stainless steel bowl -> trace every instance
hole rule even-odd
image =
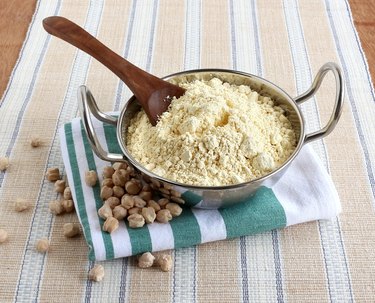
[[[118,118],[105,114],[99,110],[93,97],[87,87],[81,86],[78,93],[79,106],[84,127],[93,150],[99,158],[112,162],[118,162],[125,161],[131,164],[143,177],[146,182],[150,182],[154,188],[159,190],[162,195],[180,203],[201,208],[214,208],[225,207],[245,201],[261,186],[272,187],[280,178],[298,154],[304,144],[327,136],[335,127],[342,112],[344,96],[343,81],[341,70],[335,63],[330,62],[323,65],[318,72],[310,88],[303,94],[294,99],[276,85],[260,77],[254,75],[236,71],[217,69],[206,69],[186,71],[173,74],[163,78],[173,83],[188,82],[198,79],[208,80],[215,77],[231,84],[242,85],[247,85],[262,95],[271,97],[276,103],[288,108],[288,118],[291,122],[297,134],[298,142],[295,150],[289,158],[278,168],[266,175],[251,181],[233,185],[211,187],[207,186],[195,186],[181,183],[158,176],[146,169],[143,165],[136,161],[128,151],[126,144],[126,135],[131,118],[140,110],[140,106],[134,96],[130,98],[122,110]],[[334,108],[327,125],[321,129],[309,134],[305,134],[305,121],[300,109],[299,105],[310,98],[315,94],[328,71],[333,71],[336,83],[336,92]],[[99,120],[117,127],[117,139],[123,154],[115,154],[105,151],[101,146],[94,131],[91,114]]]

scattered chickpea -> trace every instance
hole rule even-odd
[[[134,207],[134,201],[133,196],[131,196],[127,194],[125,194],[121,199],[121,205],[126,209],[130,209]]]
[[[159,188],[159,191],[163,194],[170,195],[170,191],[168,189],[164,188]]]
[[[102,183],[102,187],[106,186],[109,187],[113,188],[114,186],[114,184],[112,178],[107,178],[103,180]]]
[[[100,209],[99,207],[98,214],[100,218],[101,216],[101,218],[106,220],[108,218],[113,216],[111,207],[107,204],[104,204]]]
[[[142,188],[142,190],[140,191],[145,192],[151,192],[152,190],[149,184],[145,184]]]
[[[153,223],[155,221],[156,215],[155,209],[152,207],[144,207],[143,209],[142,207],[142,212],[141,212],[143,217],[144,217],[146,223]]]
[[[156,259],[157,264],[159,265],[162,271],[167,272],[171,270],[173,264],[171,255],[165,254],[159,255]]]
[[[145,220],[143,216],[139,214],[135,213],[136,214],[131,214],[131,215],[127,217],[128,223],[129,221],[129,227],[134,228],[139,228],[144,226],[145,222]]]
[[[96,171],[92,170],[85,173],[85,181],[87,185],[92,187],[95,186],[98,180],[98,179]]]
[[[15,206],[15,211],[20,212],[22,212],[30,208],[31,207],[31,203],[30,202],[25,200],[26,199],[17,199],[14,206]]]
[[[154,262],[155,258],[150,252],[146,252],[141,255],[138,260],[138,266],[141,268],[147,268],[152,267],[152,266]]]
[[[62,202],[61,203],[66,213],[70,213],[74,211],[74,209],[75,209],[73,200],[69,199],[71,200],[62,200]]]
[[[110,206],[111,208],[112,209],[119,205],[120,205],[120,201],[119,198],[115,197],[108,197],[110,198],[106,199],[104,203]]]
[[[63,227],[63,235],[68,238],[71,238],[76,236],[80,234],[80,229],[79,224],[71,223],[65,223]]]
[[[176,203],[169,203],[167,204],[166,204],[165,208],[168,209],[173,217],[179,216],[182,212],[182,208]]]
[[[142,187],[141,182],[138,182],[140,181],[133,178],[133,179],[129,180],[131,181],[126,182],[125,186],[125,190],[130,194],[135,195],[139,193]]]
[[[39,147],[42,143],[42,142],[41,138],[34,136],[32,136],[30,142],[31,146],[34,148]]]
[[[127,169],[128,165],[127,163],[123,162],[115,162],[112,166],[115,171],[116,169],[116,171],[120,169]]]
[[[140,214],[141,212],[141,208],[135,207],[128,209],[128,215],[136,214]]]
[[[64,191],[63,194],[63,198],[66,200],[70,200],[72,199],[72,195],[71,190],[69,186],[67,186]]]
[[[130,172],[127,170],[123,169],[119,169],[118,172],[124,177],[125,181],[126,182],[130,180]]]
[[[104,179],[108,178],[112,178],[113,172],[114,174],[115,170],[114,168],[110,166],[107,166],[103,168],[103,172],[102,174]]]
[[[123,187],[119,186],[118,187],[117,185],[113,187],[113,195],[116,197],[121,198],[124,194],[125,192]]]
[[[63,193],[66,187],[66,183],[65,180],[56,180],[55,185],[54,183],[55,192],[59,193]]]
[[[172,197],[180,198],[181,197],[181,193],[175,190],[170,190],[170,193]]]
[[[171,196],[171,197],[170,199],[175,202],[181,204],[185,204],[185,201],[181,198],[175,196]]]
[[[153,200],[149,200],[147,203],[147,206],[150,207],[154,208],[155,212],[159,211],[161,208],[159,204]]]
[[[127,215],[127,209],[124,208],[120,205],[116,206],[113,210],[113,217],[120,221],[121,220],[123,220]]]
[[[162,198],[158,200],[158,204],[159,204],[161,208],[165,208],[165,207],[169,202],[170,204],[170,200],[166,198]]]
[[[52,214],[57,215],[63,214],[65,211],[64,207],[63,206],[62,201],[54,200],[49,203],[49,209]]]
[[[47,170],[46,177],[48,181],[54,182],[60,179],[60,173],[58,168],[48,168]]]
[[[115,185],[123,187],[125,184],[126,180],[125,176],[123,176],[117,169],[117,172],[116,170],[112,176],[112,178],[114,185]]]
[[[104,223],[103,226],[103,231],[105,231],[111,233],[115,231],[119,226],[119,222],[116,218],[112,217],[108,217]]]
[[[47,238],[42,238],[44,239],[39,239],[36,243],[36,250],[41,253],[44,253],[48,251],[49,249],[49,242]]]
[[[172,216],[169,210],[167,209],[161,209],[161,210],[157,212],[156,216],[156,220],[161,223],[166,223],[171,220],[172,220]]]
[[[103,186],[101,189],[100,195],[103,200],[105,200],[112,196],[113,194],[113,189],[107,186]]]
[[[138,196],[134,196],[133,199],[134,199],[134,203],[135,207],[137,207],[142,208],[146,206],[147,202],[143,200],[143,199]]]
[[[8,238],[8,234],[6,230],[2,229],[0,229],[0,244],[5,242]]]
[[[139,194],[138,193],[139,197],[146,201],[147,201],[151,200],[153,195],[152,192],[148,191],[143,191],[143,189]]]
[[[0,157],[0,171],[5,171],[9,166],[9,159],[6,157]]]
[[[104,267],[101,265],[96,264],[89,272],[88,275],[88,279],[96,282],[100,282],[104,277],[105,273],[104,271]]]

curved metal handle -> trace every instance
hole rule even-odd
[[[319,130],[305,136],[304,143],[307,143],[324,137],[331,133],[335,127],[339,119],[343,109],[344,95],[344,85],[342,73],[340,68],[337,64],[332,62],[328,62],[321,67],[316,76],[310,88],[303,94],[299,96],[294,99],[297,104],[300,104],[312,97],[316,92],[319,88],[327,72],[332,71],[334,75],[336,84],[336,92],[334,108],[331,116],[326,126]]]
[[[93,150],[98,157],[106,161],[115,162],[124,162],[125,160],[124,155],[111,153],[108,152],[103,149],[96,135],[95,131],[91,117],[91,114],[99,120],[105,123],[111,124],[117,127],[117,119],[100,111],[98,108],[94,98],[90,91],[86,86],[83,85],[79,87],[78,94],[78,104],[83,124],[85,130],[90,144]]]

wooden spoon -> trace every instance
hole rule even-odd
[[[185,90],[148,73],[132,64],[111,50],[94,37],[79,26],[66,18],[54,16],[43,19],[43,28],[49,33],[75,46],[95,58],[118,76],[129,88],[134,94],[146,113],[152,125],[156,125],[159,116],[166,111],[171,101],[173,96],[178,97],[184,94]]]

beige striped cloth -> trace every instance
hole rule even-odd
[[[374,178],[375,142],[372,138],[375,124],[375,99],[367,64],[354,27],[349,5],[346,0],[226,0],[188,0],[184,1],[162,0],[105,1],[39,0],[19,58],[7,88],[0,102],[0,155],[9,157],[11,164],[8,170],[0,173],[0,227],[8,231],[9,239],[0,246],[0,302],[375,302],[375,183]],[[57,129],[77,116],[76,92],[79,85],[86,84],[92,91],[103,111],[118,111],[131,94],[121,81],[97,62],[63,42],[48,35],[41,26],[42,19],[52,15],[64,16],[83,26],[111,48],[138,66],[160,76],[183,70],[209,67],[234,69],[259,75],[277,84],[293,96],[303,93],[310,85],[319,67],[327,61],[337,62],[342,68],[346,79],[346,102],[342,118],[335,131],[325,139],[311,144],[330,174],[339,194],[343,211],[335,220],[311,222],[268,232],[171,251],[174,262],[173,270],[165,274],[157,269],[138,269],[133,257],[100,262],[104,266],[106,275],[102,283],[87,281],[87,272],[95,264],[87,260],[88,251],[84,238],[66,239],[62,234],[62,225],[67,222],[77,222],[77,215],[52,216],[48,210],[48,202],[57,197],[52,185],[44,177],[47,167],[58,167],[64,172]],[[302,106],[308,132],[316,130],[328,120],[333,106],[334,82],[331,76],[313,99]],[[22,213],[15,213],[13,203],[18,198],[28,199],[34,207]],[[36,253],[35,242],[40,238],[48,238],[52,247],[47,254]],[[29,142],[31,136],[39,136],[44,140],[40,148],[32,149]]]

